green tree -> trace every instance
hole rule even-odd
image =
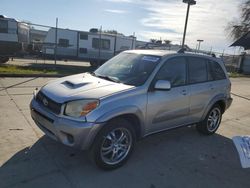
[[[157,40],[155,39],[150,39],[151,44],[152,43],[156,43]]]
[[[240,9],[240,18],[238,19],[234,19],[233,21],[229,22],[227,28],[225,29],[229,32],[229,36],[234,40],[239,38],[249,31],[250,31],[250,0],[246,0],[241,4]]]
[[[164,40],[164,43],[167,45],[169,45],[173,42],[170,40]]]
[[[105,30],[102,32],[116,35],[120,35],[124,36],[124,34],[122,33],[117,32],[119,31],[113,30]]]

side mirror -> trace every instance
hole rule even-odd
[[[170,81],[164,80],[158,80],[155,84],[154,88],[157,90],[170,90],[171,89],[171,85]]]

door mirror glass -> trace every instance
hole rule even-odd
[[[155,83],[155,87],[153,87],[157,90],[170,90],[171,89],[171,85],[170,81],[164,80],[159,80]]]

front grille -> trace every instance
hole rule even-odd
[[[35,112],[33,113],[35,113],[40,116],[42,117],[48,121],[52,123],[54,122],[54,120],[48,117],[34,109],[31,110]]]
[[[61,110],[61,106],[62,106],[61,104],[54,101],[48,97],[40,91],[39,91],[36,97],[36,100],[39,104],[48,109],[54,113],[56,114],[60,114]]]

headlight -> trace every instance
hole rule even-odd
[[[84,116],[93,110],[99,105],[99,101],[97,100],[75,100],[77,101],[72,101],[67,103],[66,106],[64,114],[71,117],[75,117],[78,118]]]

